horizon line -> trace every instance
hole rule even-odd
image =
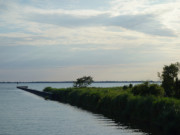
[[[0,83],[72,83],[75,81],[0,81]],[[147,82],[162,82],[160,81],[156,81],[151,80],[147,81],[95,81],[92,83],[132,83]]]

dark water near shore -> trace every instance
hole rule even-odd
[[[147,134],[135,129],[130,129],[127,127],[120,124],[115,123],[110,119],[104,117],[104,116],[85,111],[69,105],[53,101],[49,101],[27,92],[15,88],[18,85],[14,83],[10,84],[1,83],[0,86],[0,135],[145,135]],[[31,88],[41,90],[45,87],[49,86],[58,88],[61,87],[70,87],[73,85],[69,83],[29,83],[25,83],[21,85],[29,86]],[[115,86],[121,86],[125,84],[94,84],[92,85],[100,87]]]

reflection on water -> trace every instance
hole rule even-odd
[[[128,129],[128,127],[119,124],[99,114],[94,114],[84,110],[79,109],[76,107],[71,106],[67,104],[63,104],[58,102],[44,100],[44,99],[30,93],[16,89],[16,84],[0,84],[0,135],[59,135],[145,135],[145,133],[139,132],[133,129]],[[37,89],[50,84],[39,84],[39,87],[36,83]],[[31,88],[30,84],[27,85]],[[36,89],[34,85],[32,86]]]
[[[102,114],[93,114],[96,118],[96,119],[100,125],[107,126],[117,130],[123,130],[121,131],[125,130],[124,131],[129,133],[130,134],[135,133],[132,135],[137,135],[135,134],[140,135],[148,135],[151,133],[140,133],[143,132],[139,129],[131,129],[130,127],[118,122],[119,123],[117,123],[111,119],[108,118],[103,116]]]

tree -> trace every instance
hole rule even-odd
[[[92,83],[93,82],[93,78],[90,76],[86,76],[79,78],[75,81],[73,86],[76,87],[86,87]]]
[[[162,74],[158,73],[158,75],[162,80],[162,86],[164,89],[166,93],[166,96],[175,96],[176,92],[176,87],[178,86],[176,86],[178,79],[178,74],[180,66],[180,65],[178,62],[174,64],[170,64],[169,66],[166,65],[164,66]]]
[[[176,98],[180,98],[180,79],[179,81],[177,77],[176,79],[175,84],[175,96]]]

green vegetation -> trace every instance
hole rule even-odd
[[[132,123],[142,123],[152,129],[157,128],[161,134],[166,135],[172,134],[175,135],[180,135],[180,130],[179,126],[180,124],[180,100],[172,98],[162,97],[162,93],[159,95],[159,90],[160,86],[154,85],[148,85],[148,88],[151,89],[157,90],[158,92],[145,94],[147,96],[140,96],[145,95],[140,92],[140,94],[133,94],[135,89],[138,88],[138,89],[147,85],[146,83],[142,85],[138,85],[132,88],[128,88],[124,91],[123,87],[105,88],[75,88],[57,89],[49,87],[45,88],[44,91],[53,93],[53,99],[62,102],[68,103],[94,112],[101,113],[117,121],[124,121]]]
[[[134,87],[133,86],[132,93],[135,95],[148,96],[152,95],[157,96],[164,96],[164,92],[165,93],[163,88],[160,86],[156,84],[150,84],[147,82],[145,82],[145,83],[137,85]]]
[[[44,91],[52,93],[52,99],[62,102],[69,103],[88,110],[103,114],[117,121],[125,121],[129,123],[134,123],[137,125],[145,125],[149,128],[152,133],[155,128],[159,133],[157,134],[168,135],[180,135],[180,100],[177,98],[180,98],[180,80],[178,80],[178,75],[180,64],[176,63],[174,64],[170,64],[169,66],[165,65],[161,74],[159,72],[159,76],[162,80],[162,85],[160,86],[156,84],[150,84],[147,82],[134,86],[131,84],[128,86],[109,88],[104,88],[86,87],[93,82],[92,77],[86,77],[78,78],[76,82],[74,82],[74,88],[58,89],[53,88],[49,87],[45,88]]]
[[[75,81],[73,86],[76,87],[86,87],[90,85],[93,81],[93,78],[90,76],[86,76],[79,78]]]

